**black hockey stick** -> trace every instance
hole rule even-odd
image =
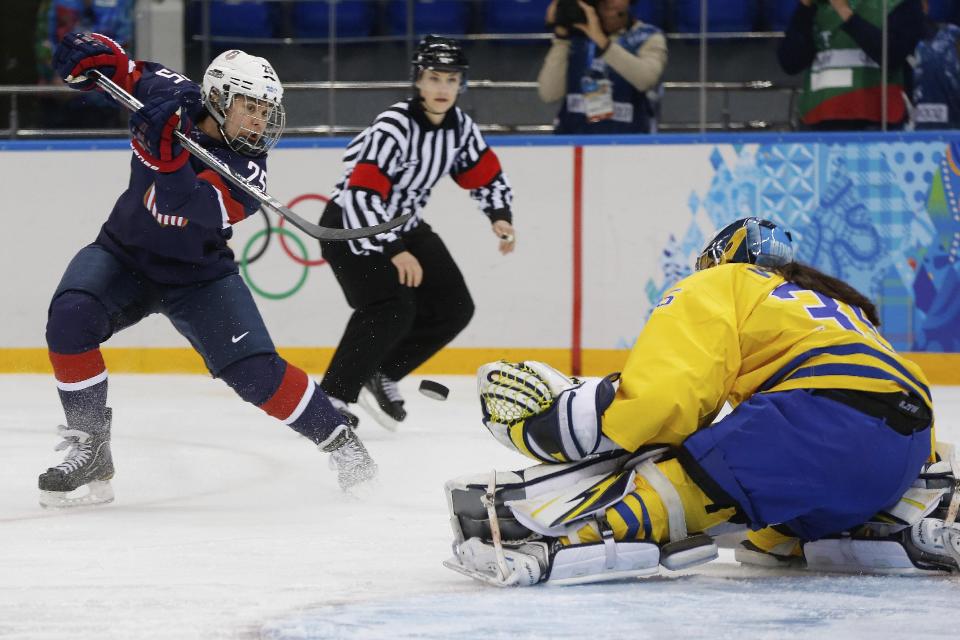
[[[319,240],[330,241],[344,241],[370,237],[388,231],[405,223],[413,214],[407,214],[378,225],[354,229],[338,229],[321,226],[310,222],[301,217],[264,191],[257,188],[197,143],[178,130],[175,135],[185,149],[249,196],[257,200],[262,205],[274,211],[305,233]],[[111,80],[96,70],[89,70],[84,73],[95,81],[99,86],[130,111],[137,111],[143,107],[142,103]]]

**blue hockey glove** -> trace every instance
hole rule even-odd
[[[106,76],[125,89],[129,71],[129,58],[118,44],[106,36],[95,33],[87,33],[71,32],[65,36],[55,51],[52,62],[59,76],[72,88],[83,90],[95,89],[95,82],[84,74],[93,68]]]
[[[162,173],[174,172],[187,162],[189,155],[179,142],[173,132],[180,131],[185,134],[190,130],[192,124],[181,101],[168,95],[154,97],[139,110],[133,113],[130,118],[130,128],[132,136],[132,147],[140,159],[153,169]]]

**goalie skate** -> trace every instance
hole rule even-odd
[[[489,585],[497,587],[531,586],[544,580],[549,570],[552,552],[549,543],[544,541],[526,542],[502,547],[504,566],[500,567],[500,560],[493,545],[484,542],[477,538],[472,538],[454,547],[454,556],[443,562],[444,566],[461,574]]]
[[[87,506],[110,503],[115,499],[109,480],[115,475],[110,448],[109,428],[100,434],[92,434],[59,426],[57,431],[63,439],[54,450],[68,449],[64,461],[40,475],[38,481],[40,492],[40,505],[45,508],[62,508]]]

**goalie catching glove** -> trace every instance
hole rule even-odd
[[[540,462],[557,463],[579,460],[589,455],[619,449],[618,445],[602,435],[602,415],[612,402],[616,392],[614,385],[620,374],[582,380],[568,377],[545,363],[534,361],[515,363],[500,361],[483,365],[478,371],[478,389],[485,426],[499,442]]]

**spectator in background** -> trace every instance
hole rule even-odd
[[[876,129],[881,127],[882,78],[881,73],[883,0],[858,0],[852,9],[849,0],[800,0],[778,50],[778,60],[786,73],[795,74],[807,71],[799,103],[801,122],[805,128],[824,130]],[[923,14],[920,0],[885,0],[888,8],[887,89],[887,121],[890,128],[901,128],[908,119],[904,95],[904,69],[907,58],[915,49],[923,33]]]
[[[36,13],[34,46],[37,78],[37,83],[43,85],[51,84],[58,80],[54,73],[52,65],[52,55],[54,44],[50,37],[49,21],[53,0],[41,0]]]
[[[555,132],[559,134],[608,133],[650,133],[656,130],[656,106],[659,99],[661,78],[667,61],[666,39],[658,28],[635,19],[630,12],[631,0],[597,0],[595,7],[578,0],[577,4],[583,13],[583,21],[565,25],[557,21],[559,4],[567,0],[553,0],[547,8],[546,23],[553,27],[555,36],[538,76],[539,94],[543,101],[551,102],[563,99],[555,123]]]
[[[44,0],[41,4],[38,17],[38,62],[46,67],[41,71],[41,78],[54,78],[51,62],[52,52],[67,33],[74,31],[96,32],[109,37],[126,50],[130,50],[133,28],[133,0]]]
[[[73,31],[92,32],[107,36],[127,51],[131,50],[133,31],[133,10],[134,0],[45,0],[40,5],[37,22],[37,71],[40,84],[61,84],[52,67],[52,53],[66,34]],[[71,96],[66,103],[58,97],[42,100],[43,125],[51,127],[84,127],[97,128],[126,127],[127,114],[117,109],[99,92],[84,92],[80,95]]]
[[[938,25],[927,18],[925,26],[925,32],[910,62],[913,69],[912,97],[914,105],[913,119],[915,129],[935,129],[960,128],[960,26],[948,23]],[[929,0],[922,0],[924,14],[929,14]]]

